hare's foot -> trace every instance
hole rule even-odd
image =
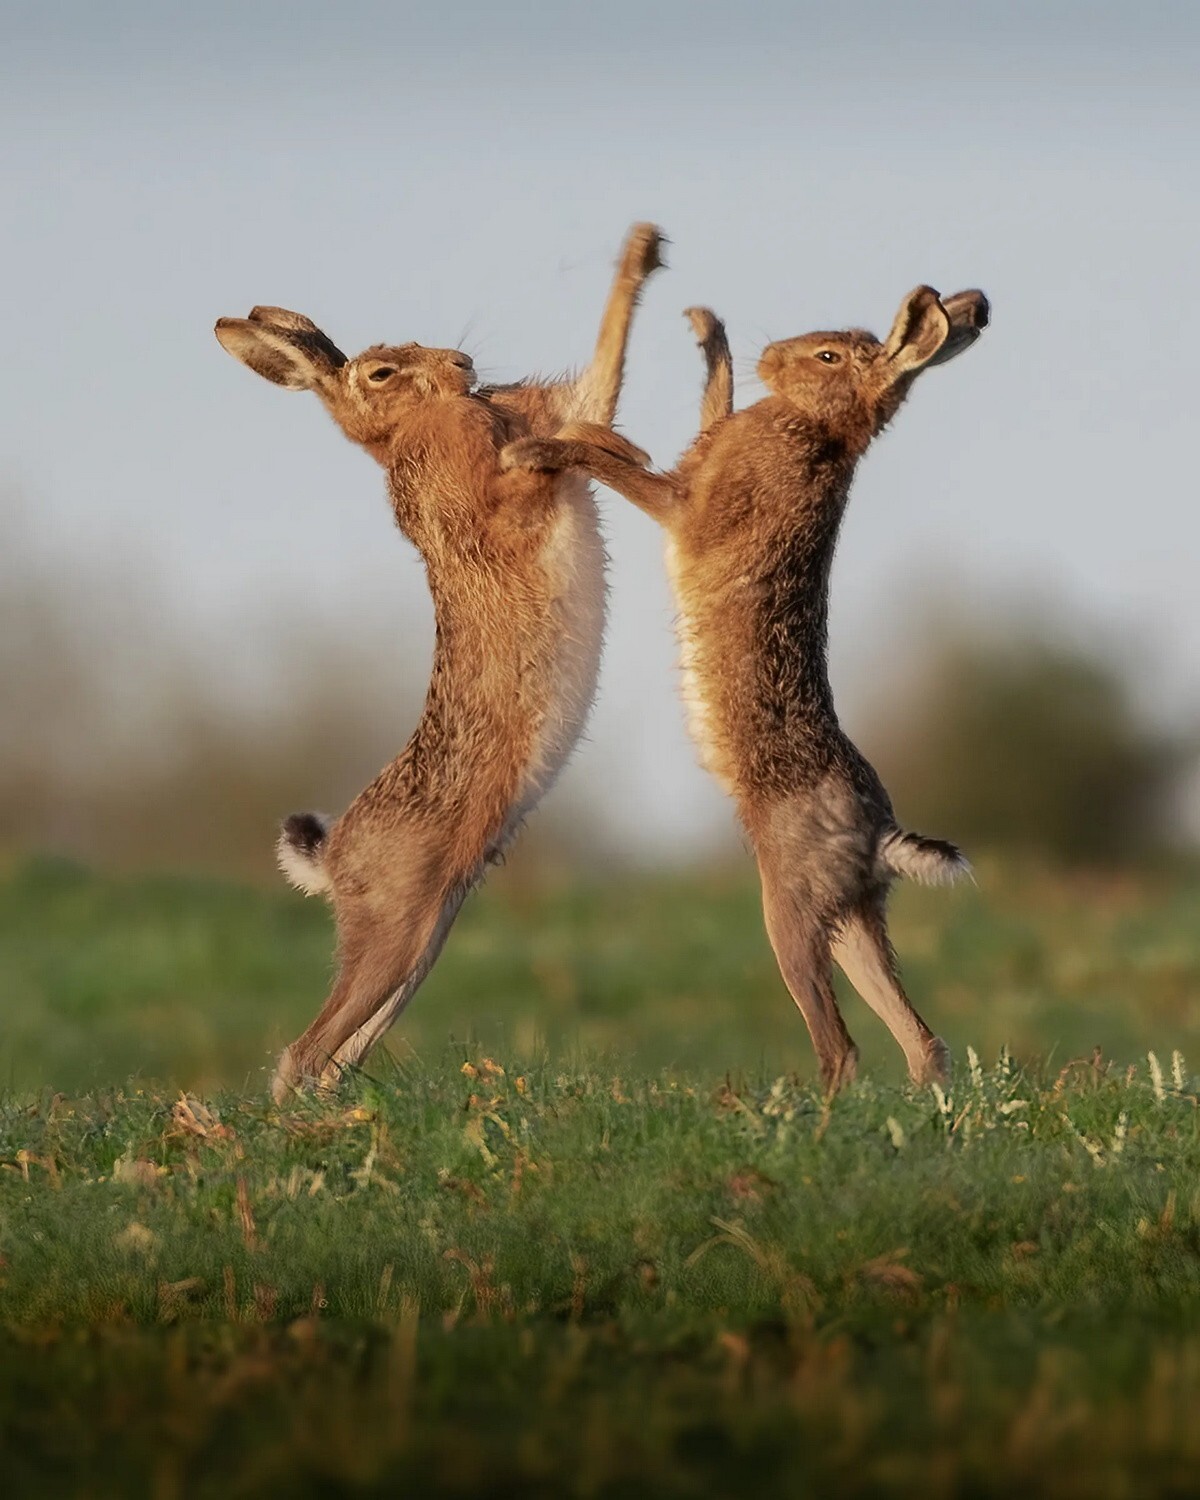
[[[859,1059],[859,1048],[847,1038],[845,1046],[820,1057],[820,1065],[822,1081],[827,1095],[833,1095],[857,1078]]]
[[[298,1091],[303,1085],[303,1078],[295,1060],[292,1048],[288,1045],[280,1054],[271,1086],[272,1098],[277,1105],[282,1105],[292,1093]]]
[[[910,1067],[910,1075],[914,1083],[920,1086],[925,1086],[936,1082],[943,1085],[949,1082],[951,1055],[949,1049],[943,1040],[932,1035],[926,1042],[922,1061]]]

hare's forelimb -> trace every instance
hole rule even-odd
[[[650,455],[607,425],[574,420],[566,424],[553,435],[559,442],[586,445],[620,461],[642,468],[650,464]]]
[[[825,1089],[832,1093],[855,1078],[859,1054],[839,1010],[833,986],[829,934],[812,917],[780,868],[770,859],[759,858],[765,926],[783,979],[806,1023],[816,1053]]]
[[[592,361],[580,375],[551,380],[536,378],[511,384],[487,385],[477,392],[503,407],[521,414],[534,436],[554,435],[564,422],[574,419],[610,426],[615,416],[624,376],[627,345],[634,315],[644,283],[654,270],[664,265],[660,252],[665,241],[656,225],[638,223],[628,234],[606,304]]]
[[[624,374],[626,352],[633,315],[645,282],[654,271],[663,266],[662,251],[665,239],[656,225],[640,222],[632,228],[626,240],[602,319],[592,362],[576,381],[574,389],[573,414],[582,420],[610,425],[615,417]]]
[[[636,458],[619,456],[610,441],[618,436],[610,433],[606,445],[575,439],[521,439],[507,445],[500,455],[500,467],[505,471],[520,469],[553,472],[577,468],[610,487],[658,521],[665,522],[680,496],[680,489],[671,475],[650,473],[643,466],[645,455],[627,445]]]
[[[706,381],[701,402],[700,430],[701,435],[733,413],[733,380],[732,359],[724,323],[709,308],[692,307],[685,310],[684,316],[689,320],[706,363]]]

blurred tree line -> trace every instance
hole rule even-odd
[[[193,650],[179,637],[170,605],[145,588],[74,570],[62,578],[55,558],[35,547],[8,506],[0,536],[0,850],[54,849],[104,864],[201,865],[244,874],[267,874],[279,815],[294,807],[341,808],[396,753],[405,724],[414,723],[424,691],[425,651],[404,665],[391,628],[359,624],[352,634],[272,618],[270,637],[277,647],[260,690],[235,689],[215,653]],[[963,615],[946,619],[919,654],[927,664],[920,681],[875,710],[859,739],[882,772],[905,824],[961,841],[973,856],[994,850],[1072,862],[1134,862],[1180,844],[1177,826],[1185,774],[1195,763],[1195,742],[1155,726],[1139,706],[1129,670],[1111,657],[1073,644],[1061,628],[996,621],[986,633]],[[559,793],[534,822],[521,848],[559,864],[625,856],[607,840],[603,804]]]
[[[1114,658],[1076,645],[1063,627],[1047,622],[1032,627],[1016,613],[981,632],[978,622],[949,618],[931,639],[927,667],[901,700],[878,711],[870,741],[880,752],[902,821],[930,833],[944,832],[970,850],[1027,853],[1069,864],[1127,864],[1179,849],[1196,835],[1182,826],[1187,777],[1196,764],[1197,737],[1155,724],[1139,704],[1131,670]]]
[[[275,878],[273,851],[281,815],[298,808],[340,810],[393,758],[421,710],[433,640],[419,640],[363,610],[352,626],[257,603],[223,622],[218,650],[211,639],[189,641],[170,599],[126,561],[118,578],[76,555],[64,564],[12,494],[0,488],[0,855],[33,850],[64,853],[104,867],[205,868],[247,877]],[[561,798],[549,815],[540,814],[526,840],[541,862],[562,866],[582,847],[612,857],[590,808],[570,807]]]

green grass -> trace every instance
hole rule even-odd
[[[326,906],[281,888],[265,891],[193,877],[102,879],[68,863],[39,861],[0,877],[0,1003],[4,1025],[0,1085],[15,1093],[104,1087],[133,1074],[191,1089],[259,1088],[278,1048],[307,1024],[327,994],[333,934]],[[698,876],[542,887],[502,870],[467,905],[434,972],[389,1039],[398,1055],[437,1061],[451,1037],[529,1056],[540,1047],[610,1052],[641,1068],[686,1067],[711,1077],[733,1068],[768,1074],[813,1071],[810,1046],[766,944],[754,878],[745,867]],[[1200,1051],[1200,878],[1066,879],[1033,871],[1018,875],[984,868],[976,887],[929,891],[902,885],[894,901],[893,932],[913,999],[958,1054],[969,1043],[988,1056],[1006,1043],[1019,1058],[1069,1059],[1100,1045],[1107,1055],[1135,1058],[1149,1049]],[[876,1020],[852,995],[846,1011],[871,1076],[900,1080],[899,1053]]]
[[[339,1100],[270,1107],[260,1069],[321,999],[330,937],[316,904],[197,880],[107,880],[45,861],[15,870],[0,887],[0,984],[11,1086],[0,1114],[0,1461],[7,1494],[178,1497],[486,1496],[1003,1495],[1118,1497],[1194,1494],[1200,1437],[1200,1114],[1189,1059],[1200,1056],[1198,888],[1180,879],[1078,881],[985,872],[978,892],[903,892],[895,928],[915,996],[960,1054],[950,1097],[905,1088],[873,1017],[851,1010],[869,1076],[830,1104],[818,1094],[803,1029],[773,971],[750,885],[740,874],[546,890],[501,877],[472,906],[392,1049]]]

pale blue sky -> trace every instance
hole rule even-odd
[[[1179,4],[526,5],[13,3],[0,0],[0,258],[6,355],[0,371],[0,477],[15,481],[60,549],[65,588],[77,558],[150,580],[187,631],[252,675],[270,655],[273,619],[390,620],[398,660],[423,673],[429,644],[427,603],[414,557],[391,529],[379,473],[341,439],[314,402],[249,379],[215,345],[211,322],[263,300],[305,310],[348,350],[379,339],[462,342],[496,379],[585,360],[615,251],[630,220],[653,217],[672,236],[671,267],[649,287],[634,342],[622,424],[666,464],[692,434],[699,370],[679,309],[709,301],[727,317],[749,401],[753,355],[767,339],[845,323],[882,329],[911,285],[983,286],[994,299],[995,327],[966,358],[930,375],[861,472],[835,575],[834,668],[850,723],[877,681],[918,666],[907,632],[935,575],[985,603],[1026,589],[1078,616],[1100,641],[1146,643],[1146,695],[1164,712],[1193,718],[1200,700],[1200,534],[1192,446],[1200,337],[1200,7]],[[612,640],[591,739],[569,776],[577,787],[602,781],[616,826],[647,842],[700,839],[729,815],[692,760],[675,694],[669,606],[653,527],[606,495],[614,584]]]

